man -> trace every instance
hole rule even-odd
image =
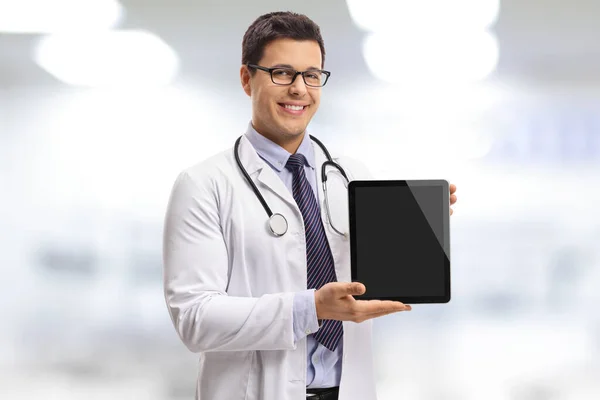
[[[183,171],[174,185],[165,220],[164,241],[165,297],[174,326],[185,345],[200,357],[196,398],[203,400],[300,400],[306,398],[351,400],[376,398],[371,349],[372,318],[412,309],[408,304],[384,301],[357,301],[351,296],[365,293],[363,284],[350,282],[349,240],[334,232],[323,211],[324,194],[320,186],[320,167],[326,159],[322,150],[311,141],[305,130],[319,106],[322,87],[330,73],[323,71],[325,52],[319,27],[305,16],[287,12],[277,12],[260,16],[245,32],[242,47],[241,85],[252,101],[252,119],[238,145]],[[355,160],[339,159],[351,179],[369,179],[365,169]],[[339,184],[327,190],[332,209],[348,209],[341,201],[347,194],[343,185]],[[271,213],[281,216],[277,230],[269,223]]]

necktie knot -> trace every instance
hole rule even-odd
[[[296,172],[302,168],[303,168],[306,163],[306,159],[303,154],[298,153],[294,153],[296,154],[291,155],[288,160],[285,167],[292,172]]]

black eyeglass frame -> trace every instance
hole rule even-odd
[[[306,85],[310,87],[323,87],[327,83],[331,73],[330,71],[322,70],[316,70],[298,71],[294,69],[290,68],[282,67],[274,67],[270,68],[257,65],[253,64],[246,64],[247,68],[252,68],[264,71],[270,73],[271,81],[275,84],[283,86],[288,86],[293,84],[298,75],[302,75],[303,80]],[[275,82],[272,72],[276,70],[286,70],[293,71],[294,75],[292,78],[291,82],[286,84],[282,83]],[[326,77],[324,81],[321,85],[317,86],[307,83],[306,79],[305,74],[310,73],[316,73],[323,73]]]

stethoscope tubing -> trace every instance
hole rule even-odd
[[[287,220],[282,214],[274,214],[268,205],[266,201],[244,167],[239,156],[239,145],[242,137],[240,136],[236,141],[234,147],[234,157],[239,168],[246,180],[250,185],[255,195],[263,207],[269,218],[269,225],[272,232],[277,236],[283,236],[287,231]],[[320,140],[309,134],[310,138],[321,148],[327,159],[321,166],[322,181],[325,199],[326,213],[330,224],[335,231],[342,236],[347,236],[334,227],[330,217],[329,207],[326,184],[327,178],[326,167],[331,166],[337,169],[344,177],[347,183],[349,179],[345,171],[338,163],[334,162],[325,145]],[[286,225],[279,230],[280,224]]]

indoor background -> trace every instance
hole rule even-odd
[[[197,358],[178,339],[168,315],[162,291],[162,221],[172,185],[179,171],[231,146],[250,121],[250,103],[239,82],[242,35],[255,18],[269,11],[290,10],[305,13],[321,26],[327,51],[325,68],[333,75],[323,90],[321,107],[308,130],[323,140],[334,155],[345,154],[362,160],[376,177],[384,179],[434,178],[457,184],[459,200],[451,220],[453,298],[449,304],[414,306],[412,312],[383,317],[375,322],[376,372],[380,400],[592,400],[600,397],[600,163],[600,2],[593,0],[434,0],[226,1],[208,0],[0,0],[0,399],[110,399],[180,400],[194,398]]]

